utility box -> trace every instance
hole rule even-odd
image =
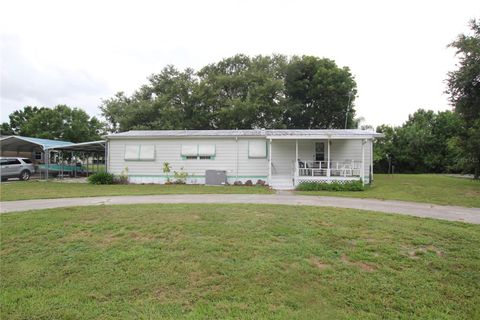
[[[205,185],[213,185],[211,186],[217,185],[215,186],[221,185],[225,185],[227,181],[227,172],[224,170],[206,170],[205,173]]]

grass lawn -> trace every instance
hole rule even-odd
[[[426,174],[402,174],[394,175],[376,174],[373,186],[368,188],[364,191],[338,192],[327,191],[297,192],[298,194],[309,195],[341,196],[345,197],[372,198],[390,200],[399,200],[430,203],[444,205],[453,205],[469,207],[480,207],[480,182],[462,178],[451,177],[442,175]]]
[[[183,185],[140,185],[136,184],[124,185],[94,185],[83,183],[72,183],[36,181],[17,181],[5,183],[1,183],[0,192],[1,201],[23,200],[30,199],[62,198],[77,197],[102,196],[139,195],[174,194],[247,194],[252,193],[263,194],[274,193],[266,187],[254,186],[250,187],[244,186],[225,186]]]
[[[2,215],[0,227],[1,242],[0,261],[1,270],[0,297],[2,319],[99,319],[137,318],[144,319],[177,318],[196,319],[314,319],[479,319],[480,312],[480,225],[474,225],[345,209],[264,205],[137,205],[127,206],[79,207]]]

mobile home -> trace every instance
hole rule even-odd
[[[302,182],[309,181],[327,182],[361,180],[365,183],[371,183],[373,168],[373,140],[381,135],[371,131],[359,130],[262,130],[186,130],[130,131],[108,135],[106,148],[107,158],[107,169],[110,173],[128,175],[130,183],[163,183],[173,178],[173,171],[188,173],[187,183],[204,184],[206,170],[218,170],[226,173],[226,181],[231,184],[237,181],[244,181],[250,180],[254,183],[261,179],[276,189],[290,189]],[[171,169],[171,173],[164,172],[165,162]]]

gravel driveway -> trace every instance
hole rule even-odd
[[[181,195],[160,195],[138,196],[111,196],[55,199],[44,199],[0,202],[0,213],[5,213],[32,210],[78,206],[155,203],[241,203],[295,205],[304,205],[326,207],[336,207],[358,209],[423,217],[480,224],[480,208],[469,208],[453,206],[444,206],[429,204],[399,201],[317,196],[304,196],[289,194],[264,195],[256,194],[199,194],[191,195],[183,194]]]

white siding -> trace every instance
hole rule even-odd
[[[272,140],[272,176],[278,175],[279,176],[288,176],[292,175],[295,158],[295,140]]]
[[[171,175],[173,179],[173,171],[179,171],[182,167],[189,175],[188,183],[204,183],[205,170],[226,170],[229,182],[231,183],[238,179],[244,181],[251,179],[254,183],[259,179],[266,180],[268,176],[268,153],[266,158],[248,158],[248,141],[267,141],[263,138],[239,138],[237,143],[235,138],[170,138],[168,139],[118,139],[110,140],[108,144],[108,168],[111,173],[120,174],[128,168],[128,174],[132,182],[143,183],[162,183],[166,180],[163,171],[163,162],[169,162],[171,169]],[[291,176],[295,159],[295,140],[272,140],[272,176]],[[361,140],[331,140],[331,161],[339,161],[352,160],[362,162]],[[207,144],[214,144],[216,153],[215,158],[210,160],[182,159],[181,152],[182,144],[188,145]],[[124,160],[125,145],[144,144],[155,145],[155,161],[128,161]],[[327,157],[327,149],[326,140],[298,140],[299,159],[310,161],[314,159],[314,142],[319,141],[325,142],[325,161]],[[365,182],[368,182],[371,152],[371,139],[365,146]],[[238,164],[237,161],[237,149],[238,151]]]
[[[173,138],[169,139],[147,139],[109,140],[109,172],[116,174],[120,174],[128,168],[128,174],[133,182],[148,183],[163,183],[165,179],[165,175],[163,172],[163,162],[169,162],[171,169],[171,175],[173,179],[173,171],[179,171],[183,168],[190,176],[189,183],[204,183],[204,178],[205,170],[226,170],[230,182],[236,181],[238,174],[238,179],[244,181],[251,179],[254,183],[259,179],[265,180],[268,175],[268,158],[256,159],[248,159],[248,141],[259,140],[259,139],[238,138],[238,170],[236,157],[237,149],[237,141],[233,138],[212,138],[204,139]],[[125,144],[155,144],[155,161],[128,161],[124,160]],[[188,145],[207,144],[214,144],[216,153],[215,158],[210,160],[188,159],[182,159],[181,152],[181,148],[182,144]]]

